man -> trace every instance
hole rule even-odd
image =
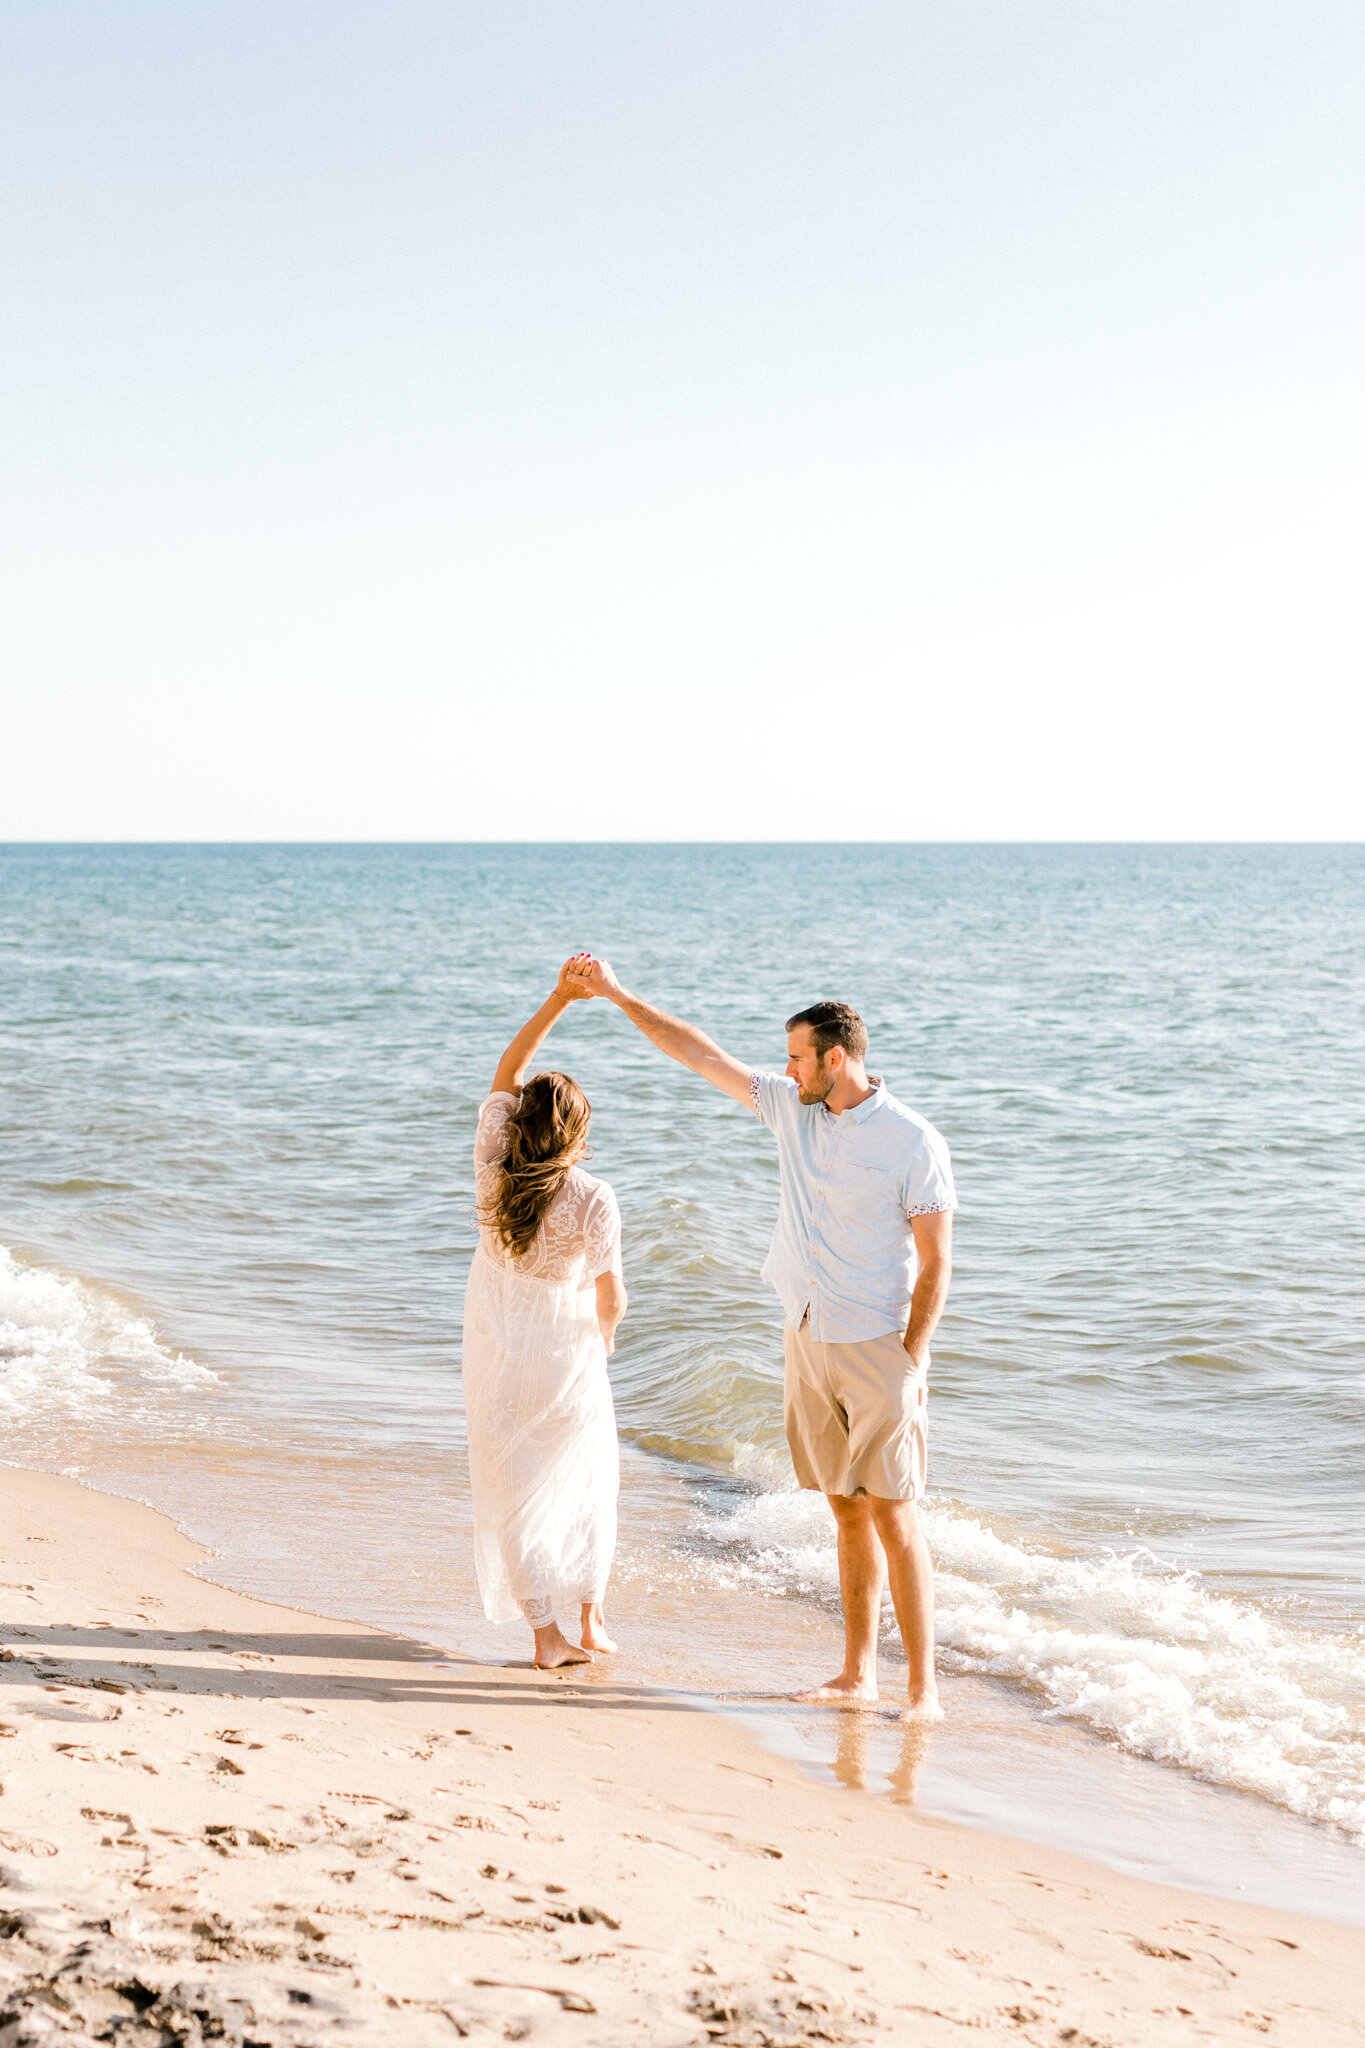
[[[755,1112],[777,1138],[781,1184],[780,1216],[764,1271],[786,1310],[784,1423],[799,1485],[826,1494],[836,1520],[846,1642],[844,1669],[802,1699],[850,1707],[875,1703],[877,1636],[886,1573],[908,1664],[908,1716],[931,1719],[940,1716],[935,1682],[932,1567],[916,1510],[926,1471],[928,1346],[946,1301],[951,1269],[951,1214],[956,1205],[948,1149],[940,1134],[866,1072],[867,1031],[857,1013],[844,1003],[820,1002],[789,1019],[786,1077],[746,1068],[696,1029],[626,992],[607,963],[586,957],[571,967],[601,996],[615,1003],[659,1049]]]

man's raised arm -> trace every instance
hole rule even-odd
[[[614,1002],[656,1047],[748,1108],[751,1104],[751,1071],[726,1053],[700,1030],[648,1004],[624,989],[607,962],[590,958],[569,963],[570,977],[586,981],[590,993]]]

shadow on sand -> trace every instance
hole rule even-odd
[[[463,1706],[540,1707],[558,1697],[582,1707],[688,1712],[709,1701],[616,1683],[597,1665],[574,1665],[561,1672],[536,1672],[529,1662],[492,1666],[401,1637],[376,1633],[176,1631],[0,1624],[0,1638],[6,1645],[0,1683],[18,1679],[24,1666],[43,1688],[89,1688],[97,1692],[194,1694],[289,1701],[418,1701],[457,1710]],[[228,1666],[224,1656],[242,1661]]]

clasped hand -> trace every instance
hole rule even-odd
[[[595,992],[588,982],[587,975],[592,963],[590,954],[580,953],[567,960],[561,968],[557,977],[556,994],[569,1001],[590,999]]]
[[[596,960],[589,952],[583,952],[569,958],[561,969],[557,982],[557,992],[567,1000],[583,1000],[606,995],[619,985],[610,967],[605,961]]]

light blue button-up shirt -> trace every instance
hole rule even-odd
[[[836,1116],[821,1104],[803,1105],[793,1080],[758,1070],[751,1075],[751,1097],[756,1114],[774,1133],[778,1146],[781,1190],[779,1218],[762,1275],[773,1287],[795,1329],[809,1311],[811,1337],[818,1342],[860,1342],[906,1328],[918,1266],[910,1220],[916,1215],[957,1208],[948,1146],[936,1128],[891,1095],[879,1080],[866,1101]]]

